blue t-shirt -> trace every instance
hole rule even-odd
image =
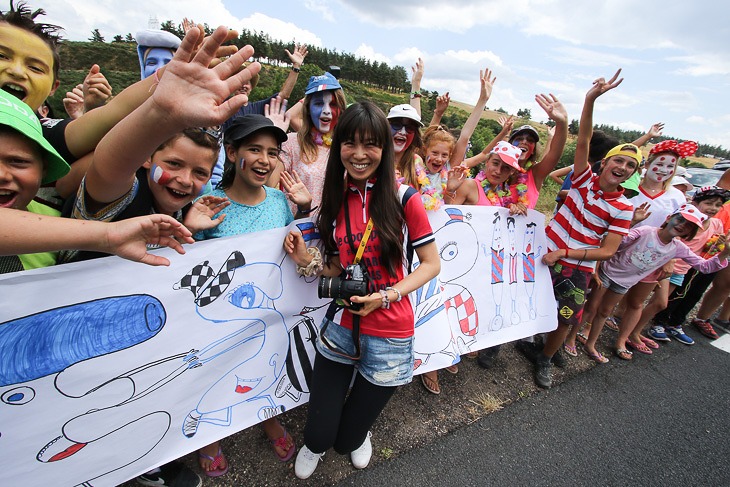
[[[286,196],[280,190],[264,186],[266,197],[261,203],[253,206],[241,204],[231,200],[229,206],[213,217],[217,218],[221,212],[226,215],[222,223],[214,228],[196,233],[194,237],[197,241],[255,232],[284,227],[288,225],[294,220]],[[215,189],[209,194],[219,197],[228,197],[222,189]]]

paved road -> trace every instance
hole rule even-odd
[[[447,486],[462,485],[519,486],[628,485],[651,486],[730,486],[730,354],[712,346],[701,335],[691,347],[673,341],[650,358],[636,354],[631,364],[615,358],[608,364],[596,367],[549,391],[536,394],[438,440],[432,444],[352,475],[338,485],[369,486]],[[719,341],[730,351],[730,335],[725,335]]]

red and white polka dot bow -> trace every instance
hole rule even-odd
[[[687,141],[679,143],[675,140],[664,140],[653,146],[649,153],[653,154],[665,152],[672,152],[676,154],[680,157],[686,157],[690,156],[696,152],[698,148],[698,143],[693,141]]]

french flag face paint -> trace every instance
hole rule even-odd
[[[244,158],[241,158],[239,163],[241,171],[242,170],[244,170],[246,166],[246,162]]]
[[[150,172],[152,180],[156,183],[163,186],[170,182],[172,178],[171,174],[165,171],[159,166],[153,163],[150,168]]]

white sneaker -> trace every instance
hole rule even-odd
[[[316,469],[319,462],[325,453],[317,454],[308,449],[306,445],[303,445],[299,451],[295,463],[295,475],[300,479],[306,479],[310,477]]]
[[[358,448],[350,453],[352,463],[355,468],[359,469],[363,469],[368,466],[372,455],[372,446],[370,438],[372,436],[371,432],[368,432],[364,441]]]

